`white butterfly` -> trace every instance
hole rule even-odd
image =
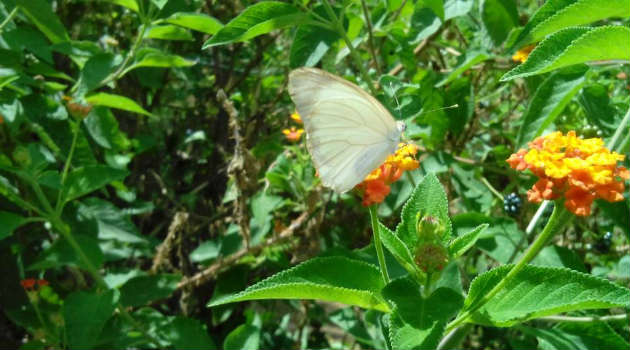
[[[388,155],[395,152],[406,125],[402,122],[396,122],[389,112],[379,101],[357,86],[339,77],[322,70],[313,68],[300,68],[290,72],[288,88],[291,96],[303,121],[307,135],[307,146],[323,184],[339,193],[346,192],[362,181],[373,170],[384,162]]]

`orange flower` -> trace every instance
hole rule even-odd
[[[395,153],[387,158],[383,164],[374,170],[359,184],[355,188],[359,190],[363,195],[363,205],[368,206],[374,204],[383,202],[385,198],[391,191],[390,184],[398,180],[402,175],[404,171],[414,170],[419,167],[419,161],[415,159],[418,149],[417,145],[401,143]]]
[[[34,291],[36,286],[42,287],[50,284],[47,280],[41,279],[28,278],[21,281],[19,282],[26,291]]]
[[[290,118],[295,121],[295,122],[299,124],[303,124],[301,117],[297,111],[290,115]]]
[[[543,200],[554,200],[564,195],[566,208],[578,216],[590,216],[592,202],[599,198],[611,202],[622,201],[625,187],[623,180],[629,180],[630,172],[623,166],[617,166],[617,162],[623,160],[624,156],[605,148],[603,140],[599,138],[582,139],[577,137],[575,131],[569,131],[566,135],[556,132],[540,137],[529,143],[529,150],[522,149],[510,156],[507,161],[511,167],[519,171],[530,170],[540,178],[527,193],[529,201],[539,203]]]
[[[536,45],[535,44],[531,44],[524,47],[520,49],[512,56],[512,61],[517,62],[524,63],[527,59],[532,50],[534,49]]]
[[[291,129],[285,129],[282,131],[288,141],[292,142],[296,142],[300,140],[301,137],[304,132],[304,129],[297,129],[294,127],[289,128]]]

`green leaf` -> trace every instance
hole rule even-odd
[[[156,275],[142,276],[135,277],[126,282],[120,289],[121,295],[120,301],[122,305],[136,307],[145,305],[149,302],[166,298],[170,296],[176,289],[178,283],[181,279],[181,275],[171,274],[160,274]]]
[[[620,122],[615,119],[619,115],[618,111],[610,99],[607,87],[601,84],[594,84],[583,88],[579,96],[578,100],[584,111],[589,122],[603,130],[608,130],[612,131],[616,129]]]
[[[123,75],[134,69],[142,67],[158,67],[163,68],[182,67],[186,67],[194,65],[195,61],[188,60],[180,56],[165,53],[160,50],[151,48],[144,48],[140,50],[139,49],[136,55],[134,63],[124,70]]]
[[[49,2],[45,0],[17,0],[16,5],[20,7],[23,12],[52,43],[57,43],[69,40],[69,37],[63,25],[57,16],[55,15]]]
[[[242,324],[230,332],[225,339],[223,345],[223,349],[235,349],[233,350],[240,349],[255,350],[259,349],[261,333],[261,329],[259,327],[249,324]]]
[[[98,232],[98,237],[101,241],[114,240],[124,244],[147,244],[147,238],[142,236],[136,227],[130,219],[129,214],[118,208],[111,203],[99,198],[90,197],[81,201],[78,208],[78,212],[82,218],[96,221]]]
[[[420,8],[426,8],[430,9],[443,23],[445,20],[445,15],[444,4],[443,0],[421,0],[416,3],[416,10]]]
[[[0,240],[1,240],[10,236],[14,230],[20,226],[25,223],[25,218],[19,215],[15,214],[11,212],[4,211],[0,211]]]
[[[66,202],[82,196],[98,189],[114,181],[121,181],[129,174],[125,171],[101,165],[95,165],[76,168],[69,173],[64,184],[64,194],[62,198],[64,198]]]
[[[615,332],[611,326],[604,322],[589,322],[585,323],[561,323],[549,329],[538,329],[522,326],[517,328],[524,333],[537,337],[540,350],[563,350],[567,349],[578,350],[603,349],[626,349],[630,348],[630,344],[625,339]]]
[[[586,273],[587,270],[579,255],[569,248],[559,246],[551,245],[541,250],[539,254],[531,261],[531,265],[539,265],[557,267],[566,267],[577,271]]]
[[[43,251],[34,263],[27,268],[29,270],[41,270],[64,267],[68,265],[76,266],[88,270],[89,268],[85,262],[65,239],[61,238],[54,241],[52,245]],[[86,255],[90,260],[91,264],[96,267],[100,267],[104,260],[103,254],[95,238],[82,234],[75,234],[74,237]]]
[[[557,31],[567,27],[587,24],[611,17],[630,17],[630,8],[626,0],[551,0],[545,2],[530,19],[523,30],[519,35],[515,43],[514,47],[520,47],[533,42],[539,41],[546,36]]]
[[[507,38],[512,29],[519,24],[518,12],[517,10],[515,0],[483,0],[480,6],[481,8],[481,19],[485,30],[488,34],[493,42],[494,46],[500,46]]]
[[[226,44],[234,42],[246,41],[257,36],[271,32],[272,30],[295,26],[303,23],[306,19],[307,15],[291,4],[273,1],[263,1],[247,7],[243,12],[227,24],[203,45],[203,50],[213,46]]]
[[[401,265],[409,272],[413,274],[417,274],[417,271],[413,256],[409,249],[401,239],[393,232],[379,221],[379,227],[380,237],[383,244],[392,254]]]
[[[97,106],[92,109],[88,115],[83,121],[88,132],[97,144],[106,149],[125,149],[129,146],[130,142],[124,134],[119,129],[119,125],[117,120],[111,112],[110,109],[101,106]]]
[[[85,97],[86,102],[96,106],[103,106],[118,109],[149,116],[153,115],[144,109],[134,101],[124,96],[113,94],[98,92]]]
[[[104,1],[119,5],[127,8],[135,12],[139,12],[138,4],[137,4],[136,0],[104,0]]]
[[[191,252],[189,256],[191,261],[196,263],[209,261],[219,256],[221,249],[221,241],[217,240],[206,241],[201,244],[195,249]]]
[[[558,72],[550,76],[539,86],[531,100],[522,118],[523,122],[518,132],[516,141],[517,149],[522,147],[528,142],[541,135],[548,128],[564,109],[571,100],[579,91],[585,83],[584,70],[579,70],[575,72]]]
[[[100,87],[102,82],[113,72],[117,64],[114,56],[108,53],[104,53],[102,54],[97,54],[89,58],[86,62],[81,71],[79,80],[81,85],[82,92],[85,93]]]
[[[603,26],[595,28],[579,27],[567,28],[550,35],[533,50],[526,61],[505,74],[500,81],[506,81],[519,77],[523,77],[540,74],[571,65],[601,60],[630,60],[630,28],[619,26]]]
[[[211,16],[205,14],[199,13],[195,13],[177,12],[172,15],[165,20],[166,22],[190,29],[209,34],[214,34],[218,32],[223,26],[223,24],[215,18]]]
[[[474,2],[473,0],[444,0],[444,16],[445,20],[465,15],[472,9]]]
[[[471,231],[455,238],[450,244],[448,248],[450,254],[454,259],[462,255],[474,245],[482,232],[490,225],[487,224],[481,224]]]
[[[67,335],[68,343],[68,348],[83,349],[89,349],[97,345],[101,332],[107,321],[112,315],[115,310],[119,294],[116,290],[109,290],[101,294],[94,294],[78,291],[68,295],[64,301],[63,308],[63,312],[65,323],[65,331]]]
[[[208,303],[210,307],[239,301],[268,299],[313,299],[343,303],[388,312],[389,308],[380,295],[383,284],[381,274],[375,266],[367,263],[342,257],[322,257],[312,259],[297,266],[279,273],[256,284],[239,293],[218,298]]]
[[[188,30],[178,26],[174,25],[166,24],[168,25],[155,25],[149,28],[149,30],[145,34],[145,38],[164,40],[183,41],[190,41],[194,40],[193,36]]]
[[[528,265],[508,284],[494,297],[472,315],[472,322],[480,324],[501,327],[508,327],[517,323],[541,317],[570,311],[630,306],[630,290],[601,278],[571,270],[562,268],[541,267]],[[501,280],[505,277],[513,265],[506,265],[494,269],[479,276],[473,280],[465,304],[465,310],[486,294]]]
[[[295,68],[304,66],[309,67],[315,66],[324,56],[328,52],[330,48],[339,37],[337,33],[318,26],[306,25],[301,25],[297,30],[291,46],[290,57],[290,67]]]
[[[439,181],[435,175],[431,173],[426,175],[418,185],[409,199],[402,209],[401,222],[397,227],[396,234],[406,245],[412,251],[414,251],[419,239],[417,233],[416,222],[417,224],[417,215],[427,216],[428,215],[435,217],[444,227],[446,231],[442,239],[446,244],[450,239],[452,232],[451,222],[448,213],[448,204],[446,195]]]
[[[204,324],[198,320],[180,316],[176,316],[169,325],[160,330],[160,334],[166,338],[172,344],[175,349],[188,349],[193,350],[202,349],[206,349],[210,350],[217,349],[217,346],[209,335],[207,330]],[[250,348],[242,348],[246,350]]]
[[[472,51],[466,53],[458,58],[458,62],[456,68],[450,73],[441,81],[434,86],[438,87],[442,86],[454,80],[467,70],[473,66],[479,63],[489,59],[490,57],[487,53],[481,52]]]
[[[434,291],[429,298],[424,298],[420,292],[421,287],[409,278],[402,278],[391,281],[383,290],[383,294],[394,306],[391,318],[390,337],[393,349],[435,349],[443,334],[446,321],[453,316],[461,307],[463,303],[462,295],[449,288],[439,288]]]

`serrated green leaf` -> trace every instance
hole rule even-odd
[[[152,116],[152,114],[147,111],[134,101],[124,96],[113,94],[98,92],[85,97],[86,102],[93,105],[98,106],[103,106],[127,111],[145,115]]]
[[[611,17],[630,17],[630,8],[626,0],[551,0],[545,2],[530,19],[523,30],[519,35],[515,43],[514,47],[520,47],[530,43],[538,41],[550,34],[567,27],[587,24]]]
[[[481,18],[483,26],[490,37],[494,46],[499,46],[507,39],[508,35],[513,28],[519,24],[517,7],[514,0],[483,0],[480,5],[481,9]]]
[[[273,30],[294,26],[302,24],[307,17],[307,15],[291,4],[273,1],[263,1],[247,7],[242,13],[228,23],[211,38],[205,42],[202,48],[206,49],[213,46],[226,44],[234,42],[246,41],[257,36],[268,33]]]
[[[218,298],[208,303],[210,307],[239,301],[268,299],[313,299],[337,302],[386,312],[390,309],[380,295],[383,284],[381,274],[375,266],[367,263],[342,257],[322,257],[312,259],[288,270],[283,271],[256,284],[239,293]]]
[[[434,217],[444,226],[445,232],[442,239],[445,244],[450,240],[452,233],[451,221],[448,215],[448,204],[446,195],[437,177],[433,174],[427,174],[415,189],[413,193],[402,209],[401,222],[396,229],[396,235],[403,241],[410,251],[414,251],[417,245],[419,240],[416,226],[418,214],[425,216],[429,215]]]
[[[439,288],[433,292],[429,298],[424,298],[420,292],[421,287],[410,278],[402,278],[391,281],[383,290],[383,294],[394,306],[391,317],[390,334],[390,339],[393,349],[435,349],[443,333],[446,321],[460,309],[463,303],[462,295],[449,288]]]
[[[201,32],[208,34],[214,34],[218,32],[223,26],[223,25],[220,21],[213,17],[205,14],[199,13],[195,13],[177,12],[172,15],[165,20],[166,22]]]
[[[450,255],[454,258],[461,256],[463,254],[475,244],[480,235],[489,225],[487,224],[481,224],[471,231],[454,239],[450,244],[448,249]]]
[[[14,230],[20,226],[25,223],[25,218],[19,215],[15,214],[11,212],[4,211],[0,211],[0,240],[10,236]]]
[[[630,290],[601,278],[571,270],[562,268],[541,267],[528,265],[521,270],[509,284],[478,310],[471,317],[472,322],[480,324],[501,327],[508,327],[520,322],[569,311],[630,306]],[[513,265],[506,265],[494,269],[479,276],[473,280],[465,304],[465,308],[469,307],[486,294],[502,279],[507,275]]]
[[[192,34],[186,29],[179,26],[167,24],[168,25],[155,25],[149,28],[149,29],[145,34],[145,38],[164,40],[183,41],[190,41],[194,40]]]
[[[117,169],[101,165],[95,165],[76,168],[69,173],[64,185],[64,194],[62,198],[64,198],[66,202],[82,196],[98,189],[114,181],[121,181],[128,175],[127,171]]]
[[[45,0],[17,0],[16,5],[20,7],[27,16],[48,39],[53,43],[57,43],[69,40],[69,37],[62,23],[53,11],[49,2]]]
[[[304,66],[309,67],[315,66],[323,58],[335,41],[339,39],[339,35],[335,32],[323,28],[318,26],[306,25],[301,25],[297,30],[291,46],[290,57],[290,67],[295,68]]]
[[[116,290],[108,290],[101,294],[93,294],[80,291],[72,293],[64,300],[63,311],[65,326],[69,347],[74,348],[89,349],[94,347],[98,342],[100,334],[106,322],[112,315],[115,310],[119,294]]]
[[[122,305],[135,307],[144,305],[152,301],[167,298],[175,291],[178,283],[181,279],[181,276],[176,274],[159,274],[157,275],[140,276],[132,278],[128,281],[120,288],[121,296],[120,301]]]
[[[523,122],[518,132],[516,141],[517,149],[523,147],[528,142],[541,135],[553,122],[560,114],[571,100],[579,91],[585,83],[584,71],[579,71],[566,73],[558,72],[550,76],[539,86],[531,100],[522,118]]]
[[[460,76],[460,75],[473,66],[490,58],[490,57],[487,53],[481,52],[471,51],[459,57],[457,65],[452,72],[448,74],[445,78],[434,86],[439,87],[451,82]]]
[[[543,73],[564,67],[587,62],[602,60],[630,60],[630,28],[619,26],[604,26],[595,28],[579,27],[567,28],[550,35],[533,50],[526,61],[505,74],[500,81],[505,81],[520,77],[524,77]]]
[[[402,240],[393,232],[379,221],[379,228],[380,236],[382,243],[405,269],[412,274],[416,274],[417,272],[416,266],[412,254],[408,248]]]
[[[588,322],[586,323],[561,323],[549,329],[544,329],[527,327],[521,326],[517,328],[525,333],[537,337],[539,344],[539,349],[544,350],[563,350],[567,349],[578,350],[605,349],[626,349],[630,348],[630,344],[623,338],[613,330],[611,326],[604,322]]]

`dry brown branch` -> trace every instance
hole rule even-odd
[[[186,224],[188,220],[189,214],[185,212],[177,212],[174,217],[168,230],[167,236],[157,249],[151,269],[151,273],[156,273],[162,266],[166,266],[173,271],[174,268],[171,263],[170,255],[172,251],[176,246],[177,239]]]
[[[197,287],[216,276],[220,272],[237,263],[240,259],[249,254],[257,254],[265,248],[283,241],[293,236],[295,232],[309,217],[310,213],[305,212],[297,218],[285,229],[281,233],[270,238],[262,243],[252,247],[246,247],[231,255],[224,259],[219,260],[202,271],[189,278],[185,278],[176,286],[179,289],[191,286]]]

